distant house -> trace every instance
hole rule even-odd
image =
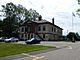
[[[52,23],[46,20],[43,20],[42,17],[39,17],[38,19],[34,21],[29,21],[31,20],[26,21],[20,26],[19,31],[19,38],[21,39],[25,39],[23,40],[28,39],[30,39],[34,37],[35,38],[37,38],[43,40],[60,40],[60,39],[62,35],[62,31],[63,29],[58,26],[54,24],[54,19],[52,19]]]

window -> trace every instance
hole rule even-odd
[[[27,34],[25,34],[26,39],[27,38]]]
[[[25,31],[27,32],[27,27],[25,27]]]
[[[52,33],[53,31],[53,26],[52,28]]]
[[[43,31],[46,31],[46,29],[44,25],[43,27]]]
[[[28,34],[28,39],[30,39],[30,34]]]
[[[39,25],[38,30],[39,31],[41,31],[41,27]]]
[[[43,38],[45,38],[45,34],[43,34]]]
[[[54,32],[56,32],[56,28],[54,28]]]
[[[58,29],[56,27],[56,32],[58,32]]]
[[[24,32],[24,27],[22,27],[21,32]]]

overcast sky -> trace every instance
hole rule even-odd
[[[31,9],[30,8],[34,9],[42,15],[43,19],[45,19],[51,22],[51,20],[54,16],[55,22],[55,24],[59,26],[64,29],[63,32],[64,35],[68,34],[66,33],[72,31],[72,12],[76,13],[74,12],[79,8],[77,0],[0,0],[0,5],[3,5],[7,3],[12,2],[17,5],[20,4],[27,8],[27,9]],[[79,19],[77,15],[76,17],[73,17],[73,23],[74,23],[73,27],[73,31],[78,32],[80,32],[80,27],[79,29],[80,21],[79,22],[80,18]],[[1,10],[1,6],[0,8]]]

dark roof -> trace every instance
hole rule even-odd
[[[40,24],[46,24],[44,23],[48,24],[47,23],[55,26],[56,27],[57,27],[63,30],[63,29],[56,25],[46,20],[40,20],[42,21],[36,20],[34,21],[32,21],[37,23]]]
[[[47,20],[43,20],[39,21],[40,20],[36,20],[33,22],[40,23],[44,23],[49,22]]]
[[[22,25],[23,25],[29,21],[34,22],[32,23],[43,24],[50,24],[54,26],[63,30],[63,29],[56,25],[46,20],[36,20],[34,21],[28,20],[22,23]]]

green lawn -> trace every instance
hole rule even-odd
[[[27,52],[36,51],[45,49],[52,48],[50,46],[46,46],[38,45],[33,45],[21,44],[9,43],[0,43],[0,57],[2,57],[12,55],[19,54]]]

